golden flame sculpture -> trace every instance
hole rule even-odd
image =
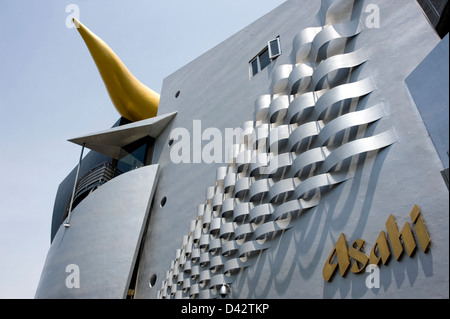
[[[77,20],[73,19],[74,23],[87,46],[103,80],[109,95],[115,107],[121,116],[133,122],[155,117],[157,114],[160,97],[158,93],[149,88],[136,79],[117,56],[106,43]]]

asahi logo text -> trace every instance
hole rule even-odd
[[[365,242],[363,239],[357,239],[349,247],[344,234],[341,234],[326,262],[323,269],[323,276],[326,281],[331,281],[334,274],[338,268],[343,278],[349,269],[354,273],[362,273],[370,263],[372,268],[381,264],[386,265],[392,254],[398,261],[405,249],[410,258],[415,251],[417,246],[411,226],[407,221],[400,232],[399,231],[394,216],[390,215],[386,223],[387,234],[382,230],[372,249],[369,256],[363,252],[363,246]],[[420,246],[423,252],[426,252],[431,242],[427,229],[421,215],[419,207],[415,205],[410,215],[415,233]],[[391,247],[389,249],[388,238]]]

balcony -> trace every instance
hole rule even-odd
[[[91,169],[86,173],[78,180],[73,201],[72,208],[73,209],[84,199],[91,193],[97,189],[97,188],[106,183],[115,177],[123,173],[114,167],[112,163],[105,161]],[[66,206],[64,214],[63,221],[65,220],[69,213],[70,203],[70,197]]]

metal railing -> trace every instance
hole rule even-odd
[[[113,166],[111,162],[106,161],[99,164],[92,168],[80,178],[78,179],[74,188],[74,192],[70,198],[65,210],[63,217],[63,221],[67,219],[66,227],[70,227],[70,214],[73,209],[85,198],[92,192],[99,187],[114,178],[122,174],[122,172]]]
[[[88,190],[101,185],[107,182],[113,178],[117,176],[114,168],[110,162],[104,162],[94,167],[79,179],[75,192],[75,196],[74,201],[81,194]]]

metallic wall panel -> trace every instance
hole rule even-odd
[[[132,123],[116,127],[103,131],[90,134],[84,136],[71,139],[69,141],[82,146],[84,145],[92,150],[106,155],[115,159],[119,159],[121,149],[127,145],[132,143],[144,137],[150,136],[156,139],[161,132],[170,122],[176,114],[176,111],[170,114],[166,114]]]
[[[224,283],[230,285],[230,298],[382,298],[448,296],[448,248],[441,238],[448,238],[448,192],[436,168],[440,162],[414,104],[410,100],[404,80],[440,41],[415,1],[376,0],[382,14],[380,28],[368,28],[366,24],[369,13],[364,10],[374,1],[352,0],[321,1],[290,0],[165,79],[160,106],[162,112],[179,111],[170,128],[162,133],[155,146],[155,157],[162,167],[162,177],[155,196],[169,198],[165,207],[154,207],[139,272],[137,298],[218,298],[218,288]],[[382,289],[370,290],[365,286],[365,275],[337,278],[329,283],[323,280],[322,267],[342,232],[352,241],[361,238],[372,243],[376,240],[388,216],[394,213],[399,222],[405,222],[414,204],[421,206],[433,244],[433,254],[418,254],[413,258],[391,263],[381,270]],[[194,120],[201,120],[202,128],[215,127],[223,132],[226,128],[267,128],[257,136],[257,144],[266,144],[270,149],[264,148],[255,154],[255,142],[241,141],[225,176],[223,170],[224,163],[201,163],[173,164],[167,144],[172,128],[186,127],[195,141]],[[248,61],[279,34],[283,54],[251,79],[248,74]],[[150,287],[147,282],[154,275],[158,276],[157,285]],[[202,243],[194,243],[201,226]],[[191,146],[192,152],[198,152],[202,142]],[[177,98],[173,96],[178,89],[183,93]]]
[[[131,276],[136,259],[158,176],[158,165],[152,165],[128,172],[106,183],[91,194],[73,210],[70,227],[66,228],[62,225],[57,233],[49,250],[35,298],[124,298],[127,293]],[[65,272],[68,265],[77,265],[79,269],[79,288],[71,288],[66,285],[67,278],[76,273]]]

